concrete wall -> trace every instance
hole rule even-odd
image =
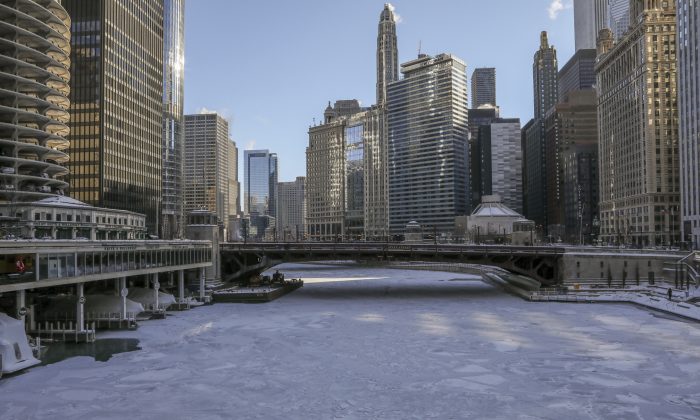
[[[667,282],[673,283],[675,279],[675,273],[671,271],[664,272],[664,266],[670,267],[686,255],[675,253],[640,254],[610,251],[609,253],[600,250],[598,254],[573,252],[564,254],[560,263],[560,274],[562,282],[566,285],[579,284],[591,285],[593,284],[608,285],[608,274],[610,274],[613,285],[621,285],[626,272],[625,285],[636,285],[638,276],[641,285],[646,285],[653,276],[654,283]]]

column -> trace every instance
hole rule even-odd
[[[152,279],[154,294],[154,310],[157,310],[159,305],[159,291],[160,285],[158,281],[158,275],[157,273],[152,275]]]
[[[121,318],[125,321],[127,318],[127,302],[126,302],[128,294],[127,282],[126,277],[120,277],[118,281],[120,291],[121,301]]]
[[[205,293],[205,286],[206,270],[203,266],[201,269],[200,267],[199,286],[199,294],[200,300],[204,301]]]
[[[26,314],[26,290],[18,290],[16,296],[16,315],[17,319],[24,322]]]
[[[180,301],[180,303],[184,303],[185,301],[184,274],[184,270],[179,270],[177,271],[178,279],[178,294]]]
[[[85,329],[84,302],[85,304],[84,287],[84,283],[80,283],[76,285],[77,306],[76,309],[76,330],[80,332],[84,331]]]

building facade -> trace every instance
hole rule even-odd
[[[278,208],[277,227],[278,231],[277,236],[279,240],[286,241],[299,241],[303,239],[306,228],[305,222],[306,218],[305,187],[306,177],[297,177],[295,181],[291,182],[282,182],[278,183]]]
[[[17,2],[3,3],[0,15],[3,25],[3,40],[0,44],[0,86],[3,100],[0,109],[0,203],[10,203],[39,200],[63,194],[68,185],[63,178],[69,173],[65,167],[67,162],[69,109],[70,56],[71,20],[65,9],[56,1],[45,1],[29,7],[23,7]]]
[[[215,113],[184,115],[185,126],[184,175],[184,205],[185,213],[200,210],[208,210],[216,215],[219,227],[223,230],[226,226],[230,212],[229,204],[230,170],[230,153],[229,123],[221,116]]]
[[[482,196],[498,195],[501,199],[503,204],[519,213],[522,213],[523,194],[522,177],[522,168],[521,129],[520,120],[516,118],[511,119],[499,118],[494,120],[489,124],[480,127],[476,150],[479,158],[479,181],[477,196],[480,204]]]
[[[71,58],[71,92],[69,148],[70,160],[68,164],[71,197],[95,206],[132,211],[146,215],[148,231],[154,233],[159,230],[162,198],[163,88],[163,40],[164,6],[162,0],[147,0],[135,2],[112,0],[93,1],[65,0],[61,2],[72,19]]]
[[[599,44],[600,57],[596,66],[598,97],[600,176],[600,197],[601,237],[607,243],[632,243],[640,245],[669,245],[679,242],[680,216],[680,182],[679,178],[676,61],[676,2],[672,0],[664,1],[646,0],[631,3],[630,20],[636,22],[621,40],[614,44],[608,42]]]
[[[387,3],[381,13],[378,28],[376,59],[377,69],[377,90],[376,94],[377,106],[382,107],[386,104],[386,91],[388,84],[398,79],[399,66],[395,16],[393,12],[394,9],[392,5]]]
[[[700,47],[700,8],[695,1],[685,0],[678,0],[677,32],[678,36],[678,92],[680,157],[682,226],[682,240],[692,245],[694,249],[700,248],[700,93],[696,90],[700,83],[700,55],[698,51]]]
[[[608,28],[610,28],[616,40],[620,40],[628,30],[630,26],[630,0],[608,0]]]
[[[244,198],[246,214],[250,221],[246,235],[248,239],[258,240],[273,239],[276,234],[277,203],[278,195],[277,187],[278,183],[278,158],[276,153],[272,153],[268,150],[245,150],[244,155],[244,165],[245,189]]]
[[[471,91],[472,109],[476,109],[484,105],[497,106],[496,99],[496,68],[476,68],[473,72],[471,78]]]
[[[238,159],[239,153],[235,141],[229,139],[228,146],[229,150],[228,155],[229,162],[228,169],[229,193],[228,192],[229,202],[228,206],[229,210],[229,217],[239,215],[241,214],[240,196],[240,183],[238,179]]]
[[[467,214],[469,198],[468,111],[466,66],[463,61],[449,54],[442,54],[435,57],[425,55],[401,65],[404,78],[389,85],[387,91],[389,210],[389,226],[391,234],[401,234],[409,222],[416,221],[424,227],[430,226],[435,231],[450,235],[454,230],[455,216]]]
[[[184,220],[183,205],[184,205],[182,176],[183,164],[184,138],[184,30],[185,0],[164,0],[164,17],[163,36],[164,42],[163,55],[163,87],[162,158],[163,165],[162,180],[162,207],[160,229],[160,237],[166,239],[180,238],[183,234],[182,224]]]
[[[470,211],[481,203],[481,158],[478,148],[479,144],[479,131],[481,127],[489,125],[500,116],[500,111],[498,107],[487,105],[483,105],[476,109],[468,109],[469,123],[469,153],[470,161],[469,168],[470,190],[471,193],[469,207]]]
[[[570,92],[587,89],[593,89],[596,81],[595,70],[595,63],[597,54],[596,49],[583,49],[577,51],[567,63],[563,66],[558,75],[558,103],[564,102]]]
[[[547,167],[546,129],[545,125],[547,114],[556,104],[558,100],[558,64],[556,48],[549,44],[547,32],[542,32],[540,36],[540,46],[534,55],[533,68],[534,119],[532,123],[528,123],[523,131],[524,156],[525,216],[536,223],[538,230],[545,231],[549,223],[547,219],[548,188],[546,175]]]

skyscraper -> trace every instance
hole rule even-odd
[[[390,232],[398,234],[403,233],[408,222],[416,221],[424,227],[431,227],[438,232],[453,233],[455,224],[455,216],[468,213],[469,182],[468,153],[468,111],[466,66],[463,61],[449,54],[442,54],[435,57],[422,55],[417,59],[402,64],[403,79],[389,84],[387,91],[387,108],[389,161],[389,220]]]
[[[502,203],[518,213],[522,213],[523,195],[522,170],[521,129],[519,118],[505,119],[498,118],[480,127],[476,150],[479,156],[480,168],[478,199],[485,195],[500,195]]]
[[[277,212],[278,216],[277,220],[278,238],[283,241],[302,239],[305,232],[306,206],[305,199],[305,177],[297,177],[295,181],[291,182],[282,182],[278,183],[278,208]]]
[[[595,62],[597,53],[595,49],[582,49],[577,51],[567,63],[563,66],[558,75],[558,103],[564,102],[570,92],[586,89],[593,89],[595,85]]]
[[[178,237],[182,234],[182,225],[184,217],[183,208],[183,185],[182,181],[184,138],[183,116],[184,98],[184,28],[185,0],[164,0],[164,10],[163,89],[163,131],[162,154],[163,164],[162,187],[163,196],[160,237],[170,239]]]
[[[691,243],[694,249],[700,248],[700,128],[698,124],[700,120],[700,93],[696,90],[700,83],[700,56],[697,52],[700,47],[700,8],[694,1],[686,0],[678,0],[677,32],[678,36],[678,87],[680,162],[682,209],[683,222],[682,227],[682,240]]]
[[[395,17],[393,12],[394,8],[391,4],[386,3],[380,15],[380,20],[378,29],[377,48],[377,92],[376,97],[378,106],[383,107],[386,101],[386,90],[388,84],[398,79],[398,53]]]
[[[490,123],[500,117],[500,112],[499,108],[491,105],[483,105],[476,109],[468,109],[468,116],[470,137],[469,142],[469,153],[470,161],[469,168],[470,190],[471,191],[469,207],[470,211],[481,203],[481,158],[479,150],[479,135],[481,127],[490,125]]]
[[[581,49],[590,49],[595,47],[596,34],[595,15],[595,8],[593,0],[574,0],[575,43],[575,50],[577,51]]]
[[[247,238],[262,240],[274,233],[277,214],[278,161],[277,154],[271,153],[267,150],[245,150],[244,155],[244,163],[245,191],[244,195],[245,211],[250,219],[249,231],[247,233]]]
[[[134,211],[146,215],[148,231],[158,232],[162,198],[163,120],[163,34],[164,12],[162,0],[145,0],[134,2],[111,0],[94,1],[74,0],[62,0],[72,20],[71,61],[71,87],[69,168],[70,196],[95,206]]]
[[[489,105],[496,106],[496,72],[495,68],[477,68],[472,72],[471,80],[472,110],[484,105]]]
[[[605,242],[633,243],[641,245],[668,245],[677,241],[680,227],[679,194],[677,95],[676,72],[676,1],[634,1],[630,17],[633,24],[622,39],[613,45],[608,42],[601,43],[596,67],[598,96],[601,237]]]
[[[534,55],[533,66],[534,119],[543,119],[548,111],[557,103],[558,97],[558,67],[557,52],[553,45],[549,45],[547,32],[543,31],[540,36],[540,46]]]
[[[609,0],[608,9],[608,26],[612,31],[616,40],[620,40],[628,30],[630,25],[630,0]]]
[[[228,222],[228,217],[231,213],[230,208],[229,190],[230,186],[230,154],[229,124],[224,118],[215,113],[203,113],[199,114],[185,115],[184,119],[185,125],[184,176],[184,209],[187,213],[193,211],[203,209],[210,211],[216,214],[220,228],[224,229]]]
[[[556,49],[549,44],[547,33],[542,31],[540,38],[540,47],[534,56],[533,67],[534,121],[526,125],[523,135],[524,143],[524,166],[525,204],[526,216],[544,229],[547,227],[547,199],[548,189],[546,171],[548,154],[545,143],[545,121],[547,113],[558,101],[558,65]]]
[[[3,2],[1,11],[4,42],[0,43],[0,79],[2,90],[2,107],[0,114],[0,202],[32,201],[62,194],[68,184],[60,178],[69,173],[64,166],[68,160],[67,149],[68,120],[70,68],[70,18],[58,1],[44,1],[31,6],[18,2]]]
[[[228,156],[229,162],[228,169],[229,191],[228,195],[229,197],[229,216],[236,215],[240,215],[241,211],[240,200],[240,183],[238,179],[238,149],[235,142],[233,140],[229,140],[228,144],[229,148]]]

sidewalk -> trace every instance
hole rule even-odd
[[[700,307],[696,303],[685,302],[685,291],[674,289],[674,299],[670,300],[663,294],[659,292],[658,287],[642,288],[596,291],[589,290],[571,291],[566,293],[554,294],[535,292],[529,292],[529,300],[539,302],[567,302],[590,303],[618,302],[631,303],[694,320],[700,322]]]

